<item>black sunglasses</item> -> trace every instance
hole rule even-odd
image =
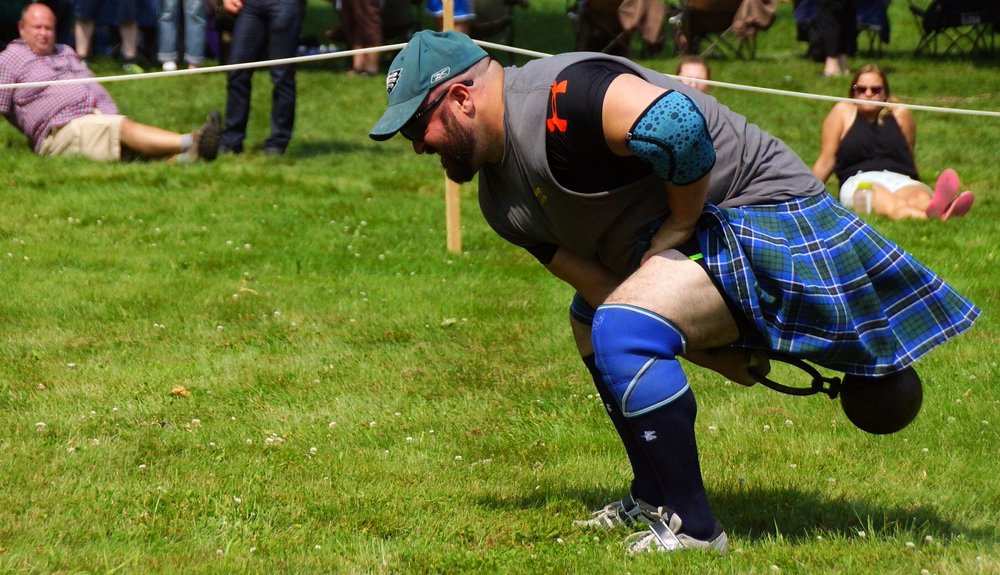
[[[400,133],[407,139],[414,142],[422,142],[427,128],[427,122],[421,122],[421,118],[431,113],[436,107],[440,105],[444,98],[449,93],[451,85],[445,89],[430,102],[425,106],[417,110],[408,122],[400,129]],[[467,86],[473,86],[472,79],[457,83]]]
[[[853,85],[853,92],[858,95],[864,94],[869,91],[875,96],[879,96],[883,90],[883,86],[871,86]]]

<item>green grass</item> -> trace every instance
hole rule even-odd
[[[375,144],[365,136],[383,106],[383,79],[347,78],[337,65],[305,65],[300,71],[298,120],[289,154],[277,159],[261,154],[270,96],[265,73],[257,81],[247,154],[201,165],[105,164],[35,157],[11,126],[0,127],[0,285],[0,572],[5,573],[856,573],[1000,574],[997,525],[1000,517],[997,314],[999,120],[918,112],[918,159],[927,179],[951,164],[980,198],[970,218],[952,223],[871,221],[935,270],[985,311],[975,328],[918,363],[926,385],[923,412],[910,427],[890,437],[869,436],[851,427],[835,402],[737,386],[699,369],[689,371],[699,398],[699,445],[706,482],[717,515],[726,525],[734,550],[725,557],[691,554],[626,558],[619,533],[580,532],[570,522],[625,491],[628,465],[573,348],[565,317],[571,290],[548,276],[529,256],[497,239],[479,215],[473,186],[463,187],[463,252],[446,252],[442,176],[435,160],[412,155],[404,141]],[[895,36],[883,59],[901,100],[927,104],[1000,111],[1000,72],[993,60],[913,58],[917,31],[901,2],[891,5]],[[825,80],[794,39],[789,5],[781,5],[778,23],[761,37],[755,62],[713,60],[716,79],[832,95],[844,93],[844,81]],[[208,109],[224,107],[224,77],[210,75],[109,85],[121,108],[137,120],[181,131],[199,125]],[[830,104],[718,89],[717,97],[789,143],[809,164],[817,153],[819,125]],[[517,37],[524,48],[553,52],[569,50],[572,40],[561,2],[547,0],[518,15]],[[314,2],[311,27],[327,28],[328,3]],[[674,56],[645,63],[672,72]]]

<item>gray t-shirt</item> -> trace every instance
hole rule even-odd
[[[705,118],[716,150],[717,161],[711,172],[708,201],[721,207],[773,203],[825,193],[825,188],[789,147],[710,97],[654,70],[645,69],[624,59],[602,54],[573,52],[533,61],[523,67],[505,67],[505,109],[506,151],[500,163],[484,165],[479,174],[479,203],[485,219],[501,237],[521,247],[531,247],[542,243],[559,245],[582,257],[599,261],[622,277],[634,270],[646,243],[669,211],[664,181],[654,174],[619,188],[597,193],[577,193],[558,185],[547,164],[545,146],[547,109],[553,82],[561,70],[579,61],[602,58],[620,62],[653,84],[685,94],[695,101]]]

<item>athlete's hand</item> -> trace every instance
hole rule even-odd
[[[239,13],[243,6],[243,0],[222,0],[222,5],[226,11],[234,14]]]
[[[689,239],[693,234],[695,230],[695,225],[681,225],[672,217],[668,216],[661,225],[651,240],[649,249],[643,255],[641,259],[641,264],[643,264],[651,257],[665,250],[675,248],[681,245]]]

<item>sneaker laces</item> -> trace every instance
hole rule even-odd
[[[574,520],[573,525],[581,527],[597,527],[609,529],[630,525],[638,522],[650,524],[660,520],[658,509],[653,507],[648,504],[629,495],[624,499],[610,503],[604,507],[593,512],[590,518],[585,520]]]

